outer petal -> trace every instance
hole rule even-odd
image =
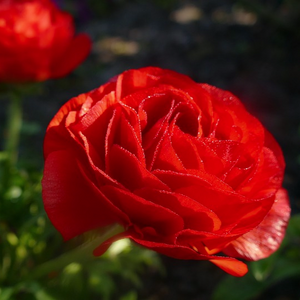
[[[207,255],[200,254],[191,248],[184,246],[173,245],[142,240],[143,239],[138,239],[134,237],[130,236],[134,241],[143,246],[165,255],[178,259],[191,260],[189,259],[196,260],[208,260],[210,261],[228,273],[234,276],[239,276],[237,277],[243,276],[247,273],[248,269],[246,265],[242,262],[230,257],[223,257]]]
[[[217,259],[210,259],[209,261],[213,263],[220,268],[231,275],[238,277],[244,276],[248,271],[248,269],[247,265],[242,262],[237,260],[233,258],[221,258]]]
[[[266,129],[265,132],[265,147],[266,147],[272,150],[272,151],[276,157],[276,158],[281,169],[284,170],[285,168],[285,163],[282,151],[280,147],[272,135]]]
[[[80,169],[79,163],[71,151],[56,151],[49,155],[45,163],[44,176],[42,181],[43,191],[43,197],[45,209],[51,221],[63,236],[65,240],[72,238],[87,231],[114,223],[130,225],[128,217],[110,202],[97,188],[88,176],[87,172]]]
[[[86,136],[95,126],[93,123],[98,122],[97,125],[103,127],[105,130],[105,121],[100,121],[102,120],[98,117],[112,105],[114,99],[114,95],[111,91],[115,88],[115,83],[109,83],[102,86],[98,89],[94,90],[89,93],[83,94],[73,98],[67,102],[61,107],[48,126],[44,144],[44,155],[47,159],[47,155],[53,151],[61,150],[70,147],[70,136],[68,129],[69,126],[76,127],[71,131],[76,132],[83,131]],[[104,100],[95,104],[94,103],[98,97]],[[105,133],[103,133],[103,141],[104,139]],[[94,140],[93,138],[89,136],[90,139]],[[103,146],[104,142],[102,142]]]
[[[69,147],[74,142],[70,137],[70,135],[65,126],[64,122],[67,116],[72,112],[80,109],[80,106],[87,100],[87,95],[83,94],[79,96],[74,98],[69,101],[63,105],[51,121],[48,126],[44,142],[44,154],[45,160],[49,154],[53,151],[61,150]]]
[[[209,93],[213,98],[213,103],[217,111],[223,112],[227,112],[234,120],[236,124],[243,127],[243,134],[245,134],[241,140],[245,143],[252,140],[257,138],[263,141],[264,133],[264,129],[262,125],[256,118],[246,111],[245,107],[239,99],[229,92],[215,87],[207,84],[199,84],[199,86],[209,92]]]
[[[230,243],[223,251],[226,254],[232,256],[249,260],[259,260],[267,257],[277,250],[283,239],[290,214],[290,207],[287,193],[284,189],[280,189],[276,195],[276,199],[270,211],[261,224],[251,231],[245,234],[236,240]]]
[[[84,34],[80,34],[74,38],[67,49],[65,53],[58,61],[54,62],[54,67],[52,70],[51,78],[63,77],[69,73],[75,68],[86,58],[89,53],[91,49],[91,41],[88,36]]]
[[[184,174],[168,171],[160,171],[156,170],[152,173],[155,175],[175,192],[183,194],[197,201],[217,214],[221,221],[223,229],[228,228],[232,229],[233,224],[234,226],[234,234],[243,234],[256,227],[266,215],[269,212],[275,198],[269,198],[262,201],[252,201],[230,190],[230,187],[225,184],[220,180],[215,179],[214,182],[209,182],[210,180],[209,176],[199,173],[202,177],[188,174]],[[203,176],[206,176],[205,180],[208,179],[205,183]]]

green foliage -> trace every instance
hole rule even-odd
[[[126,239],[117,242],[101,257],[82,263],[73,262],[60,271],[51,273],[45,277],[34,280],[27,279],[36,266],[48,260],[56,257],[70,247],[70,243],[63,243],[62,239],[48,220],[44,212],[41,197],[40,173],[28,173],[24,171],[14,171],[12,185],[8,192],[2,193],[1,198],[0,234],[1,238],[0,251],[1,262],[0,267],[0,300],[23,300],[32,299],[36,300],[85,299],[99,299],[109,300],[117,293],[125,300],[137,300],[136,289],[142,286],[141,275],[146,269],[153,268],[157,270],[161,270],[159,258],[154,252],[139,248]]]
[[[114,243],[108,251],[100,258],[89,258],[82,263],[74,262],[68,264],[62,269],[34,279],[29,279],[35,268],[42,264],[57,257],[82,243],[84,236],[65,243],[60,235],[54,228],[48,219],[44,211],[41,195],[41,185],[42,171],[36,171],[38,165],[41,170],[41,161],[19,159],[17,166],[13,166],[10,172],[6,174],[4,166],[5,156],[0,163],[0,300],[30,300],[101,299],[108,300],[114,297],[120,297],[125,300],[137,300],[137,289],[142,287],[141,275],[147,270],[152,269],[161,272],[161,265],[157,254],[149,250],[142,249],[134,245],[127,239]],[[34,135],[40,131],[37,125],[25,123],[22,128],[22,134]]]
[[[226,276],[224,280],[219,284],[214,293],[213,300],[229,299],[234,300],[249,300],[254,299],[276,283],[291,277],[300,277],[300,254],[299,250],[300,246],[300,215],[294,215],[290,220],[285,239],[284,240],[279,250],[269,257],[263,260],[249,263],[249,272],[243,278],[238,278],[230,276]]]

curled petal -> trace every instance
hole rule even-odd
[[[70,142],[73,142],[71,137],[65,126],[65,121],[67,117],[70,113],[79,109],[82,104],[86,101],[87,95],[83,94],[79,96],[74,98],[73,98],[63,105],[51,121],[47,129],[47,133],[45,137],[44,146],[44,157],[46,158],[53,151],[64,149],[69,147]]]
[[[249,260],[259,260],[267,257],[277,250],[283,239],[290,214],[290,209],[287,192],[283,189],[280,189],[276,195],[276,199],[270,211],[262,222],[256,228],[245,234],[229,244],[223,251],[226,254],[232,256]]]
[[[130,224],[128,217],[118,208],[113,205],[99,190],[90,179],[87,171],[82,170],[78,161],[71,151],[57,151],[50,154],[45,162],[44,175],[42,182],[44,206],[47,213],[54,226],[60,231],[65,240],[72,238],[87,231],[109,225],[113,223]],[[68,176],[71,172],[72,177]]]
[[[229,274],[234,276],[239,277],[243,276],[248,272],[248,268],[246,264],[240,261],[233,258],[220,258],[218,259],[210,259],[209,261],[211,262]]]

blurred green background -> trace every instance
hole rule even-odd
[[[35,300],[86,299],[157,300],[162,299],[187,300],[251,299],[300,300],[300,262],[300,98],[300,0],[202,0],[196,1],[162,0],[147,1],[137,0],[90,0],[86,1],[56,0],[57,5],[71,13],[75,18],[78,32],[87,32],[93,40],[93,48],[89,58],[68,77],[57,80],[50,80],[27,91],[23,100],[23,118],[18,164],[7,189],[1,189],[0,202],[0,300]],[[198,82],[205,82],[230,91],[240,98],[251,113],[258,117],[279,142],[284,152],[287,165],[284,185],[290,196],[293,215],[282,248],[268,259],[249,264],[249,273],[243,278],[231,277],[208,262],[182,261],[172,259],[138,247],[127,240],[118,242],[102,257],[83,263],[73,262],[60,271],[41,278],[30,278],[30,273],[36,266],[69,250],[82,243],[82,236],[65,243],[46,217],[42,204],[40,183],[43,165],[42,145],[44,133],[49,122],[61,105],[72,97],[95,88],[126,69],[137,68],[151,65],[171,69],[188,75]],[[0,86],[1,95],[0,123],[1,137],[5,136],[5,125],[9,100],[5,92],[6,86]]]

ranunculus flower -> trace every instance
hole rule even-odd
[[[232,275],[241,276],[247,272],[247,266],[236,258],[255,260],[267,257],[277,249],[283,238],[290,212],[287,194],[281,187],[285,165],[281,150],[271,135],[256,118],[249,114],[239,100],[230,93],[206,84],[199,84],[187,77],[172,71],[149,67],[138,70],[126,71],[99,88],[70,100],[58,112],[48,127],[44,143],[45,161],[44,177],[42,182],[44,205],[50,219],[66,240],[93,229],[115,223],[123,225],[125,231],[123,235],[146,247],[174,258],[183,259],[208,260]],[[103,246],[99,246],[93,254],[101,254]]]
[[[84,34],[80,34],[74,37],[74,26],[72,17],[67,13],[61,11],[49,0],[0,0],[0,81],[11,82],[38,81],[65,76],[69,73],[83,61],[90,52],[91,44],[90,38]]]

